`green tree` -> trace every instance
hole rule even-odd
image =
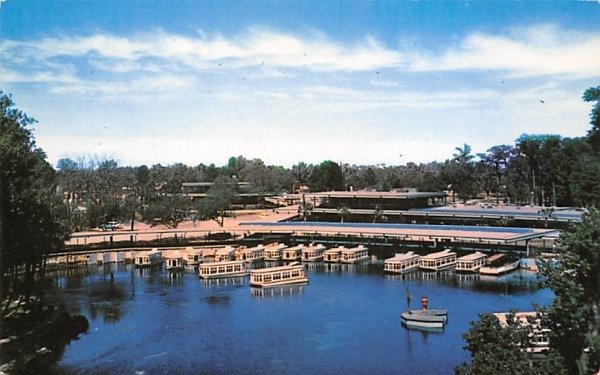
[[[455,369],[456,374],[465,375],[469,374],[488,375],[502,374],[521,375],[566,374],[556,355],[551,353],[543,359],[532,361],[523,349],[529,345],[532,332],[532,325],[520,325],[514,318],[513,314],[508,315],[505,328],[501,325],[498,319],[492,314],[482,314],[477,322],[472,322],[469,330],[463,336],[467,343],[465,349],[471,352],[472,359],[471,363],[464,363]]]
[[[583,100],[586,102],[595,102],[592,108],[590,115],[590,123],[592,126],[588,133],[588,137],[589,141],[593,148],[596,152],[600,152],[600,86],[595,87],[591,87],[586,90],[583,95]]]
[[[224,219],[234,200],[236,195],[236,193],[233,187],[235,183],[232,179],[224,176],[219,176],[214,181],[205,198],[200,200],[196,204],[196,209],[198,213],[198,217],[202,220],[215,220],[222,228],[224,224]]]
[[[341,168],[337,163],[328,160],[323,162],[319,165],[313,168],[313,170],[309,180],[311,191],[321,191],[340,190],[344,190],[344,180]]]
[[[187,198],[177,195],[169,196],[162,197],[152,202],[144,211],[144,220],[148,223],[153,223],[159,221],[170,228],[175,228],[189,216],[190,202]]]
[[[542,267],[541,274],[545,279],[546,285],[550,287],[555,294],[555,298],[551,306],[546,310],[547,321],[551,330],[550,343],[552,348],[562,356],[569,373],[577,373],[584,374],[600,370],[600,341],[599,337],[600,321],[600,210],[593,208],[583,216],[582,223],[571,228],[562,235],[560,240],[563,253],[561,261],[555,265],[546,264]]]
[[[442,175],[445,180],[448,181],[453,192],[453,202],[455,199],[455,193],[464,203],[472,196],[476,194],[478,190],[475,165],[473,161],[475,156],[471,154],[471,147],[465,143],[462,147],[456,147],[452,159],[445,162],[442,166]]]
[[[36,121],[14,107],[11,97],[0,91],[0,258],[1,296],[5,303],[2,310],[3,316],[13,296],[23,296],[25,301],[37,290],[36,275],[42,271],[46,253],[59,250],[63,245],[70,232],[65,210],[54,194],[56,187],[56,175],[50,164],[46,162],[43,150],[37,147],[30,126]]]

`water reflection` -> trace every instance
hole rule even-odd
[[[247,282],[247,277],[243,276],[237,276],[235,277],[229,277],[209,279],[199,279],[202,286],[210,287],[231,286],[244,286]]]
[[[215,306],[225,306],[229,305],[230,300],[230,296],[225,294],[215,294],[217,295],[212,295],[204,297],[204,300],[207,304]]]
[[[258,298],[273,297],[290,297],[299,295],[303,293],[307,283],[302,284],[288,285],[263,288],[251,287],[251,295]]]
[[[438,284],[459,288],[465,288],[480,292],[508,294],[517,294],[534,292],[542,288],[541,282],[534,273],[524,270],[518,270],[512,273],[500,276],[491,276],[476,274],[471,274],[457,273],[453,270],[446,270],[438,272],[429,272],[417,270],[406,274],[383,274],[386,279],[404,281],[417,281],[434,282]]]

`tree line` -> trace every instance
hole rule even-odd
[[[483,196],[487,199],[522,205],[591,207],[600,205],[600,147],[598,102],[600,95],[599,88],[590,88],[584,93],[583,100],[594,103],[590,116],[592,127],[586,136],[570,138],[552,134],[523,134],[510,145],[496,145],[481,153],[475,153],[467,143],[455,148],[453,156],[445,161],[416,164],[411,162],[404,165],[355,165],[327,160],[319,164],[297,163],[290,168],[265,164],[261,159],[248,159],[243,156],[232,157],[222,166],[200,164],[196,166],[189,166],[181,163],[165,166],[158,164],[151,166],[119,166],[115,159],[88,156],[60,159],[57,164],[58,189],[70,213],[71,226],[75,229],[93,228],[113,220],[139,219],[151,223],[158,217],[167,225],[174,227],[185,218],[202,219],[214,219],[222,223],[225,214],[235,202],[237,193],[236,181],[248,182],[248,192],[260,195],[290,193],[307,186],[311,191],[354,190],[367,189],[381,191],[403,188],[415,188],[419,191],[450,191],[455,202]],[[208,199],[194,203],[181,197],[184,182],[208,182],[215,183],[208,193]]]

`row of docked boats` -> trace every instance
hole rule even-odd
[[[384,272],[400,274],[408,273],[419,269],[427,271],[441,271],[446,269],[453,268],[458,272],[471,273],[479,273],[483,275],[500,275],[514,270],[519,268],[520,262],[519,258],[509,254],[496,254],[489,257],[481,252],[475,252],[457,258],[457,254],[449,249],[428,254],[423,256],[417,254],[411,251],[406,253],[400,253],[384,261]]]
[[[250,275],[250,285],[261,287],[308,282],[305,266],[298,262],[315,262],[344,263],[349,264],[358,263],[369,259],[368,248],[361,245],[349,248],[342,246],[329,249],[320,244],[301,245],[290,247],[284,244],[275,243],[267,245],[260,245],[252,247],[237,247],[227,246],[216,249],[212,254],[204,254],[196,252],[177,251],[168,253],[164,255],[157,249],[137,253],[133,262],[136,267],[152,267],[164,264],[168,272],[193,267],[201,279],[210,279]],[[253,269],[253,263],[259,261],[285,261],[290,263],[282,266]]]

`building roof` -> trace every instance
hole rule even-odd
[[[332,234],[348,234],[366,236],[386,236],[409,240],[438,240],[443,239],[461,242],[489,242],[510,244],[529,239],[543,237],[555,232],[557,230],[507,227],[474,226],[456,225],[403,224],[365,223],[312,222],[260,222],[240,222],[240,227],[256,232],[269,231]]]
[[[305,194],[307,197],[330,198],[364,199],[415,199],[422,198],[445,197],[447,193],[441,192],[383,192],[361,191],[332,191],[330,192],[322,192]]]

